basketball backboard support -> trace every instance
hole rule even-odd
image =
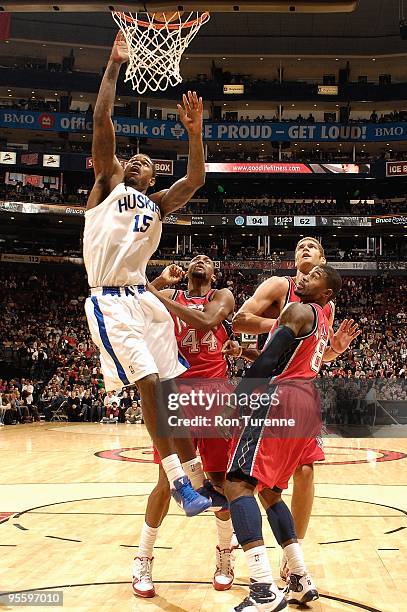
[[[0,0],[0,11],[15,12],[91,12],[122,11],[141,12],[146,10],[150,12],[159,11],[185,11],[240,12],[284,12],[313,13],[350,12],[356,9],[358,0],[257,0],[240,2],[232,0],[184,0],[150,0],[143,1],[131,0],[85,0],[81,2],[77,0],[57,0],[53,3],[45,0]]]

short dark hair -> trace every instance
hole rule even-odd
[[[156,165],[155,163],[150,156],[148,156],[152,164],[152,175],[155,179],[156,177]]]
[[[340,275],[337,270],[326,264],[318,266],[323,272],[326,278],[328,288],[333,291],[333,297],[337,296],[341,289],[342,285],[342,280]]]

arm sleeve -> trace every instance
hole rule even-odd
[[[268,379],[272,376],[281,356],[292,345],[296,338],[294,332],[288,327],[283,325],[279,325],[273,334],[267,346],[246,372],[244,377],[236,388],[235,393],[240,394],[244,393],[248,394],[252,393],[254,389],[260,386],[261,380]]]

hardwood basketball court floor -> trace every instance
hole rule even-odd
[[[247,571],[243,554],[238,551],[234,586],[230,591],[218,593],[211,586],[216,538],[215,522],[211,512],[188,520],[173,503],[158,536],[154,570],[157,596],[149,600],[135,599],[130,588],[131,563],[136,551],[148,493],[153,488],[157,467],[152,462],[152,449],[144,426],[60,423],[9,426],[0,429],[1,482],[0,487],[0,591],[5,592],[30,592],[34,590],[63,590],[64,610],[95,611],[228,611],[246,595]],[[330,438],[325,440],[326,462],[315,467],[316,494],[310,527],[303,547],[307,563],[322,597],[307,608],[316,611],[407,611],[407,443],[396,426],[385,432],[386,437],[374,439],[352,439]],[[278,577],[280,554],[265,518],[263,526],[274,575]],[[284,498],[290,502],[290,488]],[[0,609],[16,609],[0,605]]]

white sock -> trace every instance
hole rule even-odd
[[[202,469],[202,464],[200,460],[196,457],[189,461],[182,463],[182,467],[186,474],[189,478],[191,482],[194,489],[198,489],[202,487],[204,483],[205,475]]]
[[[153,558],[153,553],[154,545],[157,537],[159,528],[153,528],[148,526],[146,522],[144,522],[141,533],[137,556],[140,557],[146,557]]]
[[[287,562],[287,556],[285,550],[287,549],[283,548],[283,561]],[[304,539],[297,538],[297,542],[302,546]]]
[[[284,549],[284,553],[287,559],[287,561],[290,572],[301,576],[307,573],[302,549],[300,543],[294,543],[287,545]]]
[[[266,548],[264,545],[255,547],[246,551],[245,554],[248,565],[250,578],[257,582],[268,583],[272,583],[273,581],[270,565]]]
[[[173,454],[168,456],[161,460],[162,466],[166,473],[169,483],[172,484],[174,480],[175,480],[186,475],[182,467],[179,459],[177,454]]]
[[[232,522],[230,518],[225,521],[221,520],[217,517],[215,517],[218,537],[218,545],[220,550],[229,549],[231,548],[231,543],[233,535],[233,527]]]

